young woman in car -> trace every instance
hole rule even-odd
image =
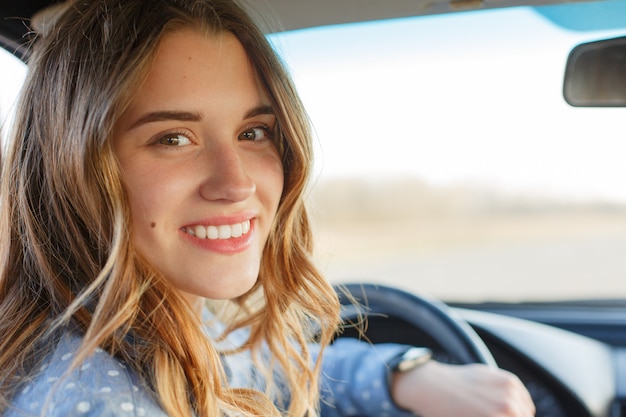
[[[309,261],[311,238],[302,196],[312,162],[308,121],[292,85],[263,35],[240,8],[228,0],[101,0],[69,3],[66,11],[35,44],[2,176],[0,300],[0,413],[7,415],[266,416],[315,414],[320,403],[323,415],[413,415],[393,403],[415,410],[415,390],[437,363],[390,377],[393,401],[387,386],[388,362],[408,349],[399,345],[372,346],[355,341],[337,342],[323,361],[321,354],[336,330],[339,306],[334,292]],[[485,380],[498,387],[480,407],[495,416],[529,416],[532,406],[518,380],[490,369]],[[210,312],[205,300],[215,300]]]

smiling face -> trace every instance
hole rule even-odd
[[[132,210],[133,238],[138,251],[193,303],[199,298],[226,299],[242,295],[252,287],[258,276],[263,248],[271,228],[283,188],[283,166],[273,141],[276,119],[266,93],[260,86],[243,47],[233,34],[227,33],[210,37],[194,31],[182,30],[165,35],[161,42],[146,81],[139,89],[129,107],[114,128],[113,147],[120,163]]]

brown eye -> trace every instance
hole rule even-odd
[[[250,141],[255,141],[270,138],[271,136],[269,129],[264,127],[256,127],[254,128],[248,129],[239,134],[238,137],[239,140]]]
[[[192,143],[189,138],[182,134],[168,134],[158,139],[158,143],[162,145],[173,147],[190,145]]]

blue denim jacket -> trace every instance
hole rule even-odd
[[[78,350],[81,340],[78,335],[66,334],[35,377],[14,399],[13,408],[6,413],[5,417],[39,416],[54,417],[82,417],[129,416],[166,417],[165,413],[131,369],[105,352],[99,349],[66,378],[60,379],[72,362],[74,353]],[[406,350],[405,346],[389,344],[373,345],[353,339],[339,339],[324,352],[321,388],[321,417],[357,416],[388,417],[407,417],[413,415],[397,408],[391,400],[387,383],[387,371],[386,362],[401,351]],[[244,354],[224,357],[224,364],[232,384],[236,386],[254,386],[260,383],[254,380],[253,366],[249,357]],[[229,342],[236,345],[243,334],[234,333]],[[317,347],[312,345],[313,354],[317,355]]]

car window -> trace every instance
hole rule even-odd
[[[26,67],[22,62],[2,48],[0,48],[0,137],[5,138],[8,130],[12,115],[13,115],[16,98],[23,83],[26,71]]]
[[[614,21],[615,9],[574,4],[539,8],[496,9],[294,31],[271,37],[293,74],[313,124],[318,141],[317,172],[309,201],[317,236],[316,256],[324,272],[333,282],[370,281],[392,284],[450,301],[500,300],[504,301],[626,297],[626,166],[623,162],[626,146],[622,125],[625,108],[574,108],[566,104],[561,93],[565,62],[570,49],[581,42],[626,34],[626,24]],[[602,2],[622,10],[625,2]],[[595,22],[581,28],[579,22]]]

